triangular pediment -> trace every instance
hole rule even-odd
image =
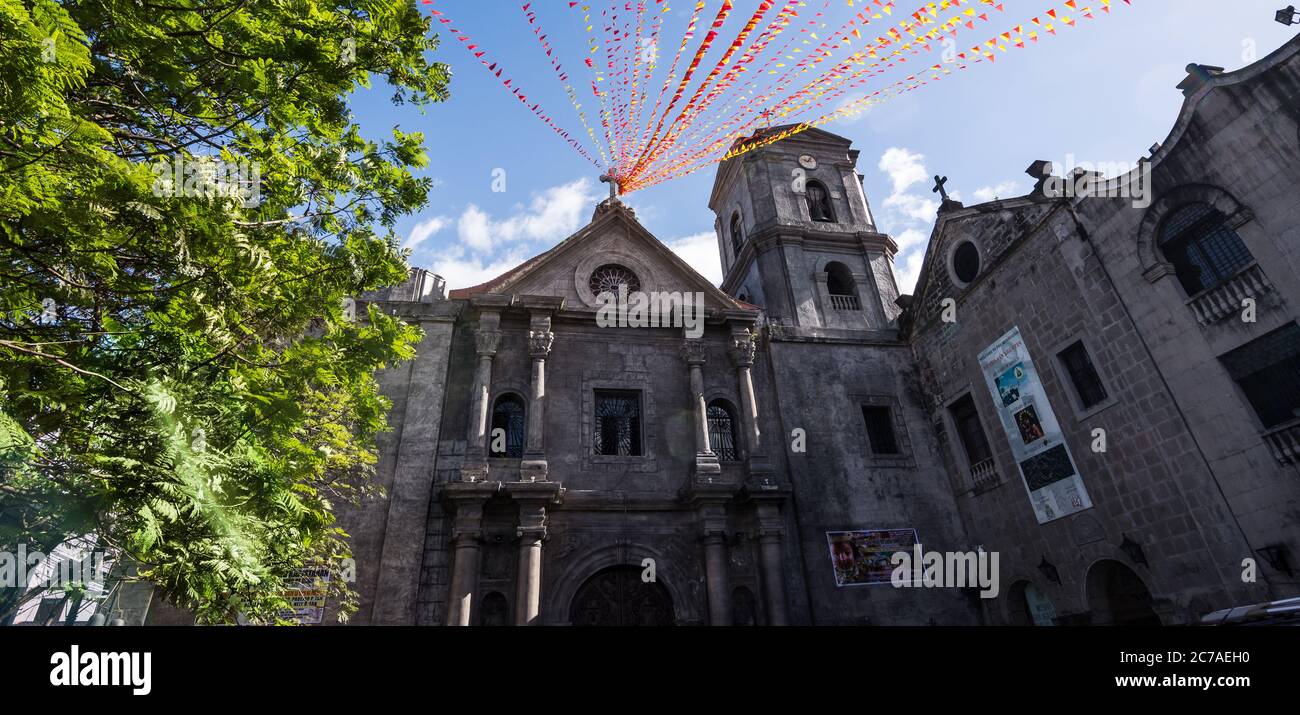
[[[592,272],[609,265],[622,266],[637,276],[643,291],[703,293],[707,310],[752,310],[752,306],[737,301],[721,291],[645,229],[635,218],[631,210],[623,204],[604,202],[598,209],[593,221],[546,252],[525,262],[492,281],[470,288],[450,291],[450,298],[465,298],[485,294],[558,297],[564,299],[566,309],[595,311],[599,306],[589,287]]]
[[[954,211],[940,213],[930,238],[912,304],[915,325],[922,325],[937,319],[942,312],[944,298],[960,299],[967,289],[980,282],[1022,238],[1034,232],[1060,204],[1030,196],[1015,199],[996,201]],[[969,284],[963,282],[954,270],[954,254],[958,246],[968,241],[975,246],[978,258],[976,278]]]

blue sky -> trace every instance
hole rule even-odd
[[[1025,193],[1031,183],[1022,171],[1037,159],[1099,163],[1133,162],[1167,136],[1183,99],[1176,86],[1190,61],[1236,69],[1275,50],[1297,32],[1273,21],[1284,0],[1133,0],[1132,7],[1113,0],[1113,11],[1022,50],[1011,49],[994,64],[983,63],[823,128],[852,139],[878,226],[901,245],[895,266],[902,292],[912,290],[937,206],[931,177],[937,173],[951,177],[947,187],[967,204]],[[600,173],[510,94],[459,42],[442,31],[442,45],[432,56],[452,66],[451,100],[420,112],[388,103],[391,93],[381,84],[355,93],[350,103],[366,134],[379,139],[394,125],[425,132],[434,184],[426,209],[397,227],[412,251],[411,263],[441,273],[452,288],[479,283],[554,245],[586,223],[607,189],[596,181]],[[437,5],[523,88],[576,137],[586,135],[517,3],[510,0],[437,0]],[[721,280],[717,247],[707,200],[713,176],[712,168],[625,196],[644,225],[713,282]],[[594,108],[589,89],[581,93],[590,71],[580,65],[587,51],[581,19],[564,0],[536,0],[531,4],[587,109]],[[1004,10],[973,32],[964,29],[957,42],[964,48],[1061,4],[1063,0],[1004,0]],[[669,0],[664,33],[679,40],[694,0]],[[719,47],[728,44],[759,0],[734,0],[736,9],[720,32]],[[825,30],[833,31],[852,14],[845,0],[829,0]],[[896,21],[924,3],[897,1]],[[709,69],[720,54],[717,46],[701,67]],[[723,0],[707,0],[709,19]],[[1079,6],[1101,6],[1099,0],[1078,0]],[[812,10],[827,0],[805,0]],[[601,8],[610,0],[589,0]]]

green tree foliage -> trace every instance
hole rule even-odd
[[[398,218],[423,206],[430,183],[412,173],[426,164],[422,134],[399,131],[379,143],[363,138],[345,103],[351,91],[374,83],[393,89],[392,102],[425,105],[445,99],[450,72],[427,57],[436,42],[414,0],[157,0],[0,0],[0,550],[50,550],[69,537],[94,533],[105,549],[129,556],[165,597],[209,622],[232,622],[238,613],[263,622],[275,620],[285,577],[306,563],[341,568],[349,550],[333,516],[337,503],[367,495],[376,460],[374,436],[385,428],[388,403],[376,388],[375,370],[412,356],[419,330],[372,309],[352,321],[345,298],[405,279],[407,267],[392,227]],[[16,607],[13,588],[0,595],[0,619]],[[224,184],[229,166],[246,170]]]

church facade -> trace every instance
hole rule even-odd
[[[355,623],[441,625],[902,625],[1190,623],[1213,610],[1298,595],[1294,555],[1300,546],[1300,255],[1300,200],[1300,39],[1236,73],[1194,64],[1181,88],[1187,97],[1170,137],[1131,174],[1107,179],[1081,173],[1054,177],[1036,162],[1038,184],[1030,195],[968,207],[944,200],[914,296],[899,296],[892,266],[896,245],[875,223],[850,141],[816,128],[722,163],[710,197],[726,279],[714,287],[646,231],[616,197],[599,204],[589,224],[550,250],[484,285],[446,292],[440,277],[416,269],[407,283],[366,297],[425,329],[416,359],[380,374],[395,429],[381,437],[379,475],[386,497],[343,512],[342,524],[352,536],[360,604]],[[915,544],[940,553],[998,554],[1000,588],[992,599],[971,588],[895,588],[887,555]],[[601,320],[607,297],[620,292],[678,296],[701,308],[702,323],[640,326]],[[1149,206],[1125,193],[1142,176],[1151,182]]]

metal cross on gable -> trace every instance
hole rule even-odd
[[[609,197],[611,201],[617,201],[617,198],[619,190],[619,185],[616,179],[609,174],[604,174],[599,177],[600,182],[610,184],[610,195]]]
[[[941,177],[937,175],[934,177],[936,184],[932,192],[940,194],[943,201],[947,202],[949,198],[945,186],[948,181],[948,176]]]

